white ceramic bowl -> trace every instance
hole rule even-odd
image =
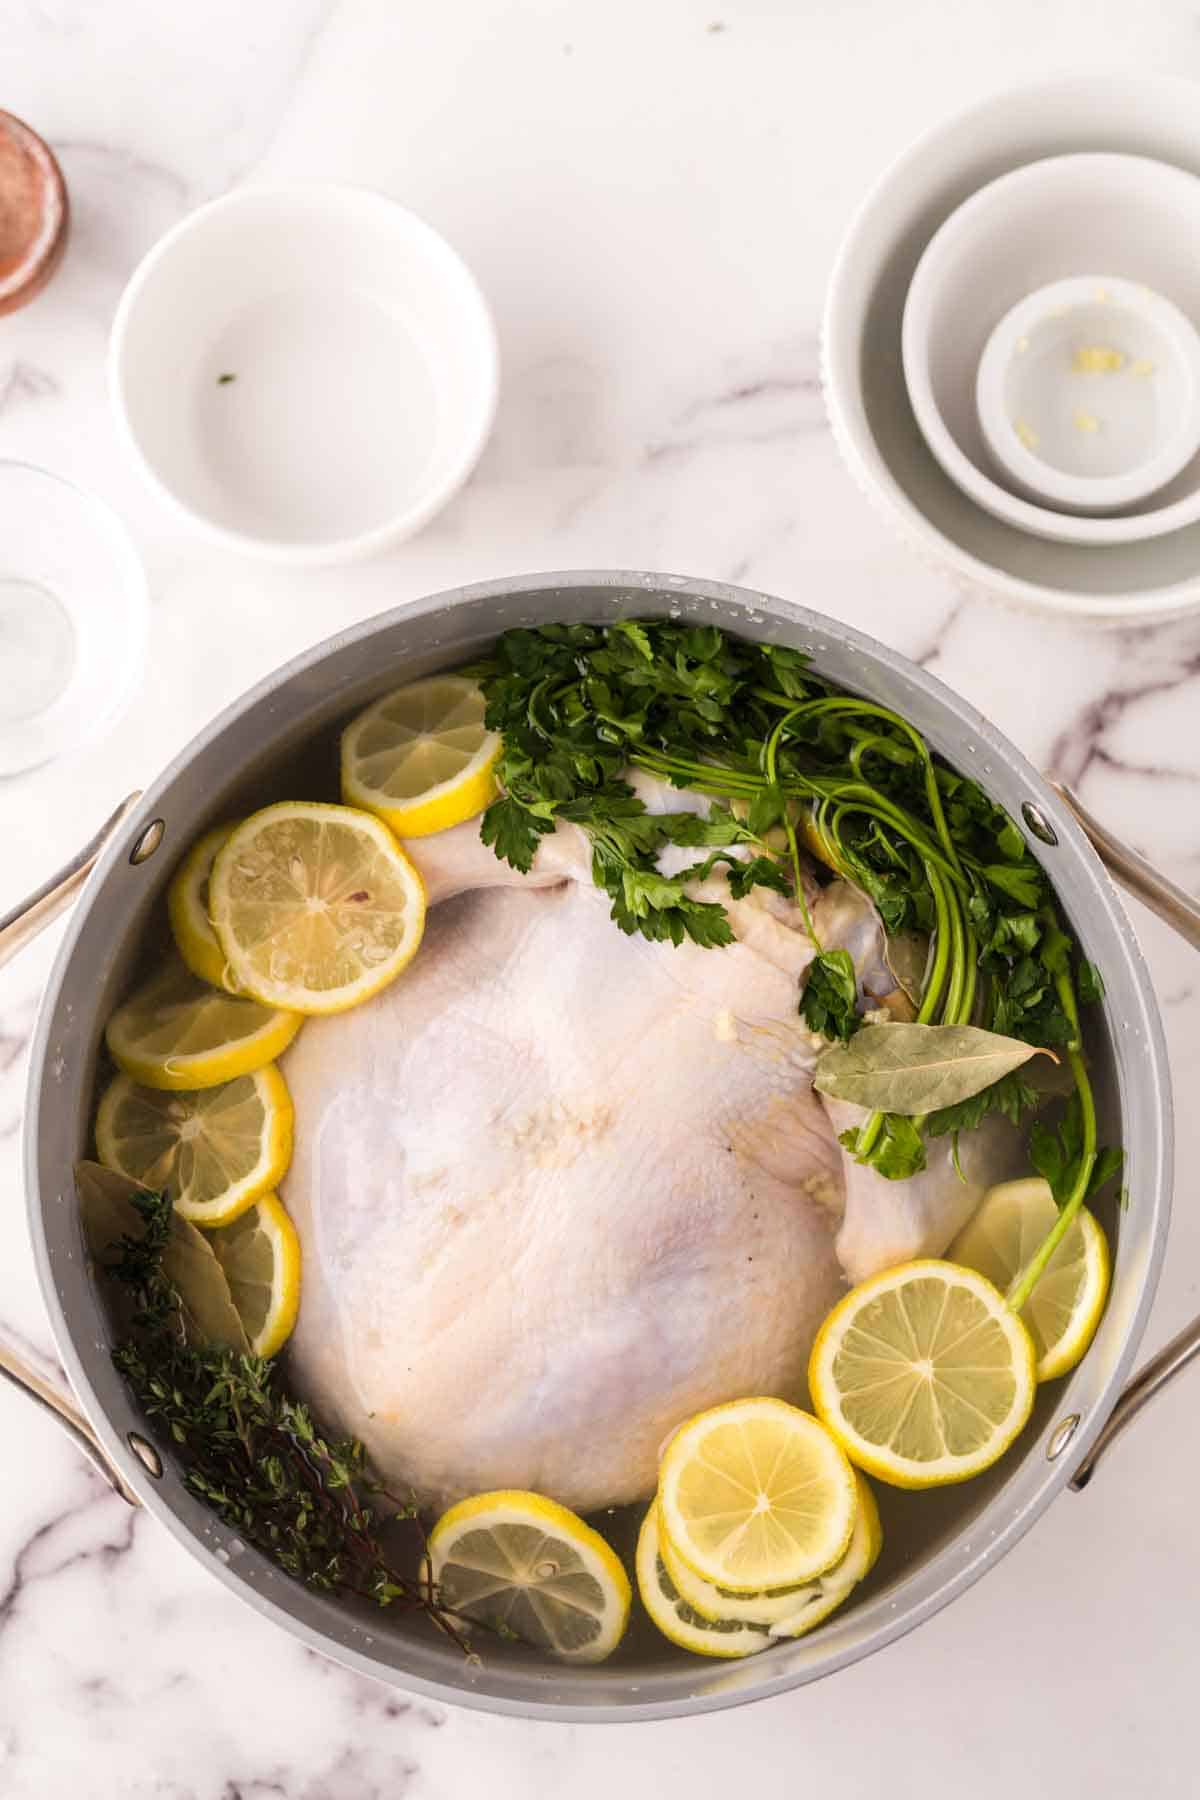
[[[916,550],[967,587],[1026,608],[1114,623],[1149,623],[1200,607],[1200,523],[1136,544],[1082,545],[1045,541],[988,514],[950,480],[924,442],[907,395],[901,356],[901,321],[908,291],[920,258],[940,225],[972,194],[1001,175],[1045,157],[1097,151],[1153,157],[1200,175],[1200,108],[1194,83],[1163,77],[1121,77],[1108,73],[1005,91],[934,128],[894,163],[863,203],[841,246],[828,291],[823,330],[824,375],[828,407],[839,446],[856,481]],[[1009,293],[1009,305],[1039,280],[1039,272],[1026,270]],[[1200,239],[1188,236],[1177,248],[1200,269]]]
[[[238,190],[192,213],[157,243],[134,274],[118,307],[110,348],[110,386],[117,418],[146,476],[161,495],[195,525],[230,547],[292,564],[333,563],[370,554],[420,529],[459,488],[477,461],[492,424],[499,380],[495,331],[479,286],[456,252],[421,219],[382,195],[359,189],[321,185]]]
[[[1137,498],[1131,489],[1088,502],[1079,485],[1058,480],[1042,469],[1043,498],[1028,493],[1038,485],[1039,469],[1014,437],[1008,462],[1009,487],[994,479],[976,398],[992,336],[1007,319],[1015,333],[1025,329],[1021,309],[1037,304],[1030,291],[1061,290],[1064,281],[1095,271],[1114,289],[1119,282],[1156,292],[1188,318],[1200,318],[1200,178],[1154,159],[1128,155],[1082,154],[1038,160],[988,184],[953,212],[932,236],[917,266],[903,311],[902,352],[909,397],[926,442],[947,474],[980,506],[996,517],[1039,536],[1080,544],[1125,543],[1170,532],[1200,520],[1200,465],[1196,434],[1150,489],[1154,502],[1109,519],[1071,516],[1071,507],[1122,505]],[[1171,393],[1181,399],[1188,367],[1180,364]],[[1168,374],[1160,367],[1151,380],[1165,384]],[[1026,491],[1024,499],[1009,490],[1013,484]]]
[[[991,458],[1014,486],[1037,503],[1082,513],[1125,514],[1131,538],[1157,535],[1164,529],[1158,495],[1200,454],[1200,333],[1179,308],[1141,283],[1096,273],[1049,283],[1016,304],[992,330],[979,361],[975,397],[978,420]],[[1181,501],[1179,524],[1200,516],[1200,481]]]
[[[148,594],[142,565],[124,525],[106,505],[71,482],[31,465],[0,461],[0,777],[15,775],[99,739],[129,705],[141,679],[148,623]]]

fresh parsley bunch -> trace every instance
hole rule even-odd
[[[594,880],[608,893],[617,925],[650,938],[720,947],[732,938],[724,907],[689,895],[688,886],[723,860],[735,899],[759,883],[792,894],[816,951],[797,1004],[809,1028],[832,1041],[852,1038],[861,1023],[857,976],[847,951],[822,947],[811,926],[800,855],[801,845],[872,899],[887,933],[919,932],[932,944],[916,1022],[972,1024],[1066,1054],[1082,1104],[1078,1174],[1096,1150],[1077,1004],[1103,992],[1098,973],[1078,959],[1057,914],[1052,888],[1013,821],[977,784],[942,764],[913,725],[882,705],[835,690],[812,672],[803,653],[673,621],[625,620],[607,627],[554,625],[506,633],[477,674],[486,692],[488,725],[504,738],[497,771],[504,793],[483,815],[482,838],[517,869],[529,870],[541,838],[562,818],[583,826],[591,841]],[[1015,1071],[968,1100],[916,1120],[876,1112],[841,1140],[855,1156],[892,1180],[924,1169],[928,1137],[958,1136],[995,1112],[1016,1123],[1039,1096]],[[707,821],[687,814],[649,815],[623,776],[631,766],[715,800]],[[665,844],[708,846],[709,858],[668,879],[656,866]],[[767,836],[786,838],[787,858],[777,855]],[[752,848],[748,860],[728,854],[734,845]]]
[[[807,692],[804,657],[793,650],[732,640],[715,628],[629,620],[606,627],[556,625],[504,633],[490,661],[474,669],[487,698],[486,724],[504,737],[496,772],[505,793],[485,811],[482,839],[515,868],[528,872],[541,839],[562,819],[583,826],[591,842],[593,876],[612,901],[612,917],[623,931],[678,944],[686,937],[707,948],[728,944],[732,935],[723,906],[690,898],[685,887],[712,866],[699,863],[669,879],[658,872],[657,857],[666,844],[720,846],[761,842],[759,833],[720,807],[709,822],[685,813],[650,815],[622,774],[645,753],[661,753],[742,771],[755,780],[757,746],[776,714],[762,691],[798,698]],[[787,887],[776,861],[760,854],[731,871],[731,892],[738,898],[756,884]]]

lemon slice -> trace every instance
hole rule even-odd
[[[598,1662],[610,1654],[626,1631],[631,1595],[630,1584],[618,1557],[602,1537],[570,1510],[539,1494],[521,1491],[497,1491],[474,1496],[450,1508],[438,1521],[428,1539],[432,1574],[445,1605],[556,1656],[575,1662]]]
[[[640,1595],[651,1620],[672,1643],[703,1656],[732,1659],[749,1655],[768,1647],[771,1641],[764,1627],[734,1619],[710,1619],[686,1602],[674,1584],[662,1554],[657,1506],[651,1506],[640,1529],[636,1557],[636,1573]]]
[[[417,837],[441,831],[475,816],[489,804],[497,792],[493,769],[501,747],[501,737],[484,726],[485,699],[477,683],[460,675],[437,675],[397,689],[366,710],[345,731],[341,744],[342,796],[347,803],[376,813],[400,837]]]
[[[1104,1309],[1110,1281],[1110,1261],[1106,1235],[1090,1212],[1081,1208],[1020,1314],[1034,1341],[1039,1382],[1059,1377],[1075,1367],[1091,1342]],[[1056,1222],[1058,1211],[1047,1181],[1034,1177],[1001,1184],[989,1190],[974,1215],[947,1252],[947,1259],[979,1272],[1006,1294]]]
[[[841,1561],[830,1571],[796,1593],[794,1605],[769,1625],[771,1638],[790,1638],[804,1635],[837,1610],[872,1569],[882,1550],[883,1532],[877,1504],[869,1483],[856,1469],[859,1505],[850,1545]]]
[[[186,966],[198,977],[214,986],[230,988],[225,958],[212,927],[208,912],[208,889],[213,861],[234,827],[230,823],[209,830],[194,844],[171,880],[167,895],[168,916],[175,943]]]
[[[253,1354],[268,1358],[277,1352],[292,1332],[300,1305],[301,1251],[295,1228],[277,1195],[263,1194],[231,1223],[212,1232],[209,1238],[227,1281],[231,1298],[243,1325]]]
[[[829,1569],[848,1549],[858,1501],[852,1469],[831,1434],[813,1416],[776,1398],[754,1398],[732,1402],[701,1413],[680,1428],[667,1446],[660,1469],[660,1525],[676,1554],[707,1581],[741,1594],[797,1584]]]
[[[212,1087],[260,1069],[277,1058],[297,1034],[302,1021],[298,1014],[212,988],[173,958],[113,1014],[106,1029],[106,1041],[117,1066],[133,1080],[153,1088],[173,1091]]]
[[[377,993],[400,973],[417,949],[424,928],[425,898],[419,875],[386,826],[368,813],[335,804],[286,802],[265,808],[236,827],[216,858],[210,882],[210,916],[232,974],[241,987],[267,1004],[315,1014],[344,1011]]]
[[[660,1533],[658,1553],[679,1599],[705,1620],[726,1624],[745,1623],[771,1630],[773,1635],[799,1636],[833,1612],[871,1569],[882,1547],[882,1530],[875,1498],[864,1476],[855,1471],[858,1505],[850,1542],[844,1555],[829,1571],[800,1586],[754,1594],[735,1594],[700,1577],[675,1553],[669,1539]]]
[[[918,1488],[965,1480],[992,1465],[1021,1431],[1032,1408],[1036,1387],[1034,1346],[1028,1332],[993,1285],[974,1272],[943,1261],[923,1259],[886,1271],[854,1288],[831,1312],[818,1334],[810,1360],[809,1383],[816,1411],[855,1463],[895,1486]]]
[[[153,1191],[169,1190],[177,1212],[196,1225],[217,1226],[228,1223],[281,1180],[291,1158],[293,1123],[292,1102],[282,1077],[273,1064],[213,1088],[170,1092],[141,1086],[122,1073],[111,1083],[99,1103],[95,1131],[98,1157],[108,1167]]]

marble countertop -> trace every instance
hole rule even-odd
[[[154,602],[150,654],[139,702],[104,744],[0,788],[0,913],[63,861],[121,795],[146,781],[214,712],[285,657],[358,618],[431,589],[513,571],[607,564],[729,578],[802,600],[876,634],[934,669],[1181,884],[1200,888],[1200,623],[1112,635],[1017,617],[953,590],[889,538],[838,463],[818,393],[816,332],[830,260],[851,208],[881,165],[930,120],[992,87],[1075,65],[1081,41],[1105,67],[1200,74],[1196,9],[1176,0],[1097,13],[1079,0],[804,6],[769,0],[456,0],[432,9],[379,0],[211,0],[183,9],[148,0],[10,0],[0,13],[0,101],[44,131],[61,157],[76,215],[64,269],[29,311],[0,321],[0,454],[38,460],[99,490],[129,519],[147,562]],[[737,1713],[653,1726],[570,1728],[501,1720],[406,1699],[312,1655],[212,1584],[155,1523],[116,1500],[37,1411],[0,1385],[0,1792],[5,1800],[368,1800],[372,1796],[649,1800],[673,1784],[700,1798],[767,1780],[845,1795],[1185,1796],[1194,1793],[1198,1739],[1192,1677],[1200,1652],[1194,1496],[1200,1479],[1196,1374],[1160,1401],[1081,1497],[1065,1496],[993,1575],[909,1639],[829,1682]],[[102,357],[117,294],[145,248],[188,209],[243,179],[359,180],[392,192],[441,227],[474,267],[497,312],[505,376],[496,433],[469,488],[421,537],[382,561],[346,570],[282,573],[207,548],[164,514],[122,459],[106,407]],[[18,1149],[27,1045],[54,941],[43,940],[0,979],[0,1323],[39,1357],[54,1356],[25,1234]],[[1181,1096],[1200,1073],[1194,958],[1139,911]],[[1147,1349],[1176,1331],[1200,1304],[1200,1218],[1184,1178]],[[1200,1114],[1181,1106],[1179,1167],[1200,1151]]]

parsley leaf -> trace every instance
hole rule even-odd
[[[1002,856],[1007,860],[1018,863],[1024,860],[1027,854],[1025,842],[1019,830],[1010,818],[1005,817],[1004,822],[996,835],[996,844]]]
[[[1044,882],[1036,866],[1031,862],[1027,867],[1011,864],[988,865],[983,868],[982,874],[992,887],[996,888],[1025,908],[1035,909],[1043,898]]]
[[[903,1180],[921,1172],[926,1166],[926,1152],[920,1133],[912,1120],[901,1115],[883,1114],[881,1127],[866,1158],[858,1156],[859,1129],[852,1129],[840,1134],[839,1142],[860,1161],[874,1169],[887,1180]]]
[[[961,1132],[976,1129],[988,1115],[999,1114],[1016,1125],[1025,1111],[1038,1105],[1041,1095],[1023,1078],[1020,1070],[1013,1070],[988,1087],[965,1100],[940,1109],[929,1115],[925,1128],[928,1135],[934,1138],[949,1134],[957,1137]]]
[[[961,1182],[966,1180],[959,1159],[959,1139],[962,1132],[976,1129],[988,1115],[998,1114],[1016,1125],[1025,1111],[1038,1105],[1042,1095],[1023,1078],[1020,1070],[1013,1070],[987,1088],[957,1104],[939,1109],[930,1115],[925,1124],[926,1134],[933,1139],[950,1134],[952,1139],[951,1154],[954,1167]]]
[[[736,900],[743,899],[754,886],[763,885],[788,897],[792,892],[792,882],[784,866],[771,856],[761,855],[744,861],[727,850],[716,850],[706,859],[681,871],[676,879],[681,883],[706,880],[718,865],[725,864],[731,897]]]
[[[744,899],[753,886],[765,886],[785,896],[792,895],[792,882],[785,868],[771,856],[761,855],[743,862],[729,858],[728,882],[733,899]]]
[[[491,804],[484,813],[480,828],[482,842],[495,848],[497,856],[525,874],[529,871],[541,836],[554,830],[554,819],[539,818],[510,798],[502,797]]]
[[[707,816],[691,813],[683,813],[657,816],[669,820],[670,841],[679,846],[719,846],[727,848],[740,843],[758,841],[758,834],[747,824],[743,824],[726,808],[714,804]]]
[[[1072,1024],[1065,1014],[1050,971],[1041,955],[1036,953],[1018,955],[1013,961],[985,954],[983,965],[990,977],[992,1001],[987,1023],[991,1030],[1045,1047],[1072,1043],[1076,1034]]]
[[[857,979],[853,961],[848,951],[838,949],[820,952],[811,963],[798,1009],[809,1029],[826,1037],[847,1041],[862,1023],[857,1013]]]
[[[1082,1115],[1078,1095],[1073,1093],[1057,1126],[1049,1126],[1039,1120],[1034,1123],[1030,1138],[1030,1157],[1035,1170],[1048,1182],[1057,1205],[1062,1206],[1069,1197],[1079,1172],[1083,1143]],[[1089,1199],[1121,1169],[1124,1153],[1118,1148],[1106,1147],[1098,1150],[1084,1198]]]
[[[1081,960],[1077,972],[1077,989],[1080,1002],[1084,1004],[1093,1004],[1103,1000],[1105,993],[1105,988],[1101,974],[1096,965],[1086,960]]]
[[[1124,1163],[1124,1153],[1122,1148],[1113,1146],[1105,1146],[1098,1151],[1097,1156],[1089,1182],[1086,1198],[1091,1199],[1096,1195],[1101,1187],[1120,1172]],[[1122,1210],[1127,1207],[1128,1199],[1126,1191],[1122,1189]]]
[[[755,795],[748,810],[747,825],[750,831],[760,837],[782,821],[784,809],[783,797],[777,786],[766,784]]]

